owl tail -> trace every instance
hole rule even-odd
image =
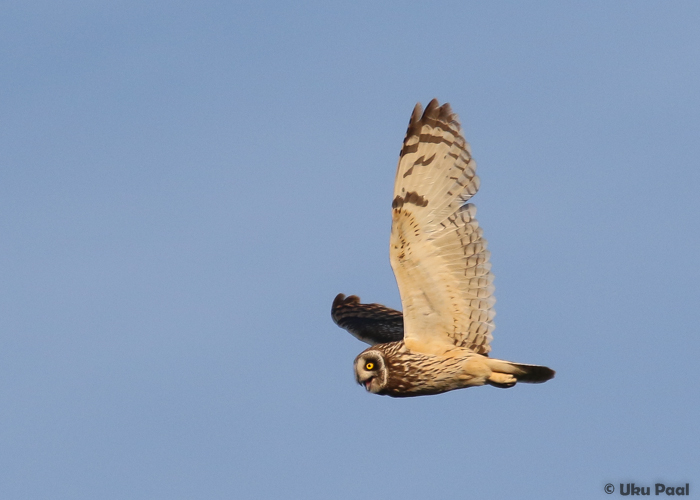
[[[514,363],[507,361],[495,359],[488,359],[487,364],[492,371],[491,375],[486,382],[494,387],[507,388],[514,386],[517,382],[534,383],[543,383],[553,378],[556,372],[544,366]]]

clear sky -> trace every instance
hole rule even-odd
[[[135,2],[117,2],[3,2],[0,27],[0,497],[4,499],[170,499],[293,498],[326,499],[462,498],[603,499],[605,483],[690,485],[693,497],[700,493],[700,335],[700,2],[619,2]],[[478,164],[482,190],[473,199],[492,254],[498,311],[492,356],[555,368],[554,381],[510,389],[474,388],[436,396],[398,400],[368,394],[353,381],[352,361],[366,346],[331,323],[331,299],[340,292],[401,308],[388,257],[391,196],[397,157],[413,105],[434,98],[453,104]]]

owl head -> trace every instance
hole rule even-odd
[[[388,372],[387,363],[385,362],[384,353],[378,350],[367,350],[358,355],[354,362],[355,376],[358,384],[363,385],[369,393],[378,393],[387,385]]]

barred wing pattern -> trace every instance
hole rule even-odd
[[[414,352],[441,354],[453,347],[466,347],[480,354],[489,353],[494,314],[493,281],[486,241],[475,218],[476,206],[466,203],[478,190],[479,180],[475,173],[476,167],[468,143],[464,140],[458,119],[448,104],[440,105],[433,99],[422,114],[420,103],[414,109],[400,156],[395,182],[390,250],[391,264],[400,290],[404,319],[404,342]]]
[[[359,297],[352,295],[346,298],[344,294],[338,294],[332,303],[331,315],[334,322],[360,340],[372,345],[403,340],[404,333],[402,312],[387,307],[380,304],[362,304]]]

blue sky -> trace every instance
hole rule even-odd
[[[700,246],[700,5],[693,2],[405,2],[286,2],[4,2],[0,28],[0,497],[9,499],[338,498],[606,498],[605,483],[700,485],[700,393],[698,389]],[[482,190],[473,199],[491,251],[497,298],[493,356],[554,367],[558,376],[547,384],[509,389],[476,388],[430,397],[396,400],[370,395],[353,382],[352,360],[365,346],[333,324],[328,310],[339,291],[399,308],[400,301],[388,258],[391,194],[398,152],[413,105],[434,98],[453,104],[478,164]]]

